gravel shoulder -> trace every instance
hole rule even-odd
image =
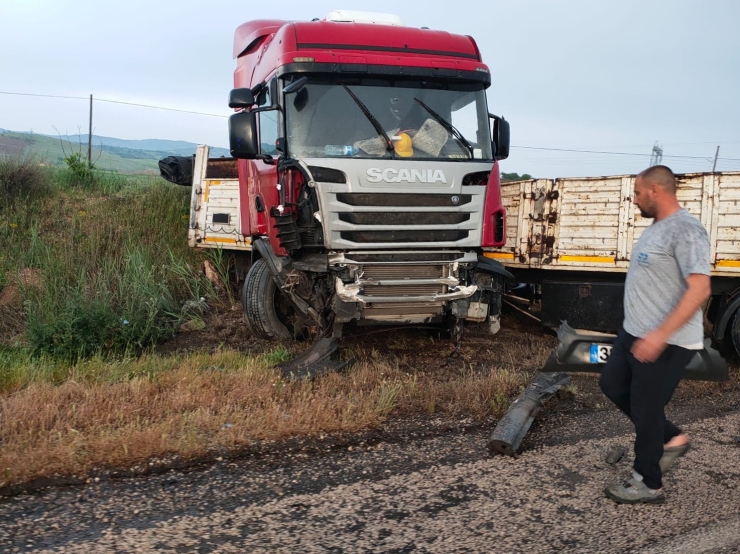
[[[379,432],[341,441],[296,443],[276,456],[226,460],[195,470],[140,478],[92,482],[85,486],[50,489],[5,499],[0,502],[0,550],[7,552],[480,552],[659,552],[723,553],[740,552],[740,443],[740,406],[735,388],[717,395],[711,387],[701,396],[693,385],[682,386],[668,413],[692,435],[694,447],[665,479],[668,501],[664,506],[617,506],[603,496],[604,486],[630,473],[630,455],[614,467],[605,462],[606,453],[615,445],[630,449],[633,438],[627,420],[599,396],[593,376],[576,376],[576,399],[562,400],[535,423],[518,459],[490,456],[484,448],[493,425],[478,426],[469,421],[434,420],[398,422]]]

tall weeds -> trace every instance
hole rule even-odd
[[[18,320],[19,310],[24,319],[27,342],[34,354],[73,360],[100,353],[117,354],[136,352],[171,337],[181,320],[183,302],[212,294],[210,283],[194,267],[197,255],[187,247],[185,225],[188,207],[188,191],[153,178],[98,174],[82,188],[68,170],[44,169],[14,160],[1,160],[0,175],[15,175],[9,181],[18,201],[12,206],[0,206],[0,238],[5,246],[0,261],[1,287],[14,289],[4,294],[14,302],[0,303],[0,328]],[[20,184],[24,178],[31,179],[32,188]],[[28,190],[46,191],[45,195],[23,193]]]
[[[46,194],[50,189],[44,169],[33,155],[7,156],[0,155],[0,198],[4,199],[3,204],[14,204],[20,201],[26,201]]]

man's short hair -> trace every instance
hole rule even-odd
[[[676,178],[671,169],[663,165],[655,165],[644,170],[637,176],[649,183],[654,183],[660,186],[665,190],[672,193],[676,193]]]

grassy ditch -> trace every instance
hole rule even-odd
[[[189,189],[169,185],[159,178],[91,172],[82,179],[70,170],[42,167],[32,158],[0,158],[0,194],[5,200],[0,206],[0,336],[5,347],[27,347],[34,353],[69,360],[83,359],[99,353],[112,354],[139,352],[172,336],[183,318],[187,317],[182,308],[187,302],[213,293],[209,283],[196,268],[199,263],[185,240]]]

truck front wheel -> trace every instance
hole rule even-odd
[[[258,259],[251,267],[248,272],[242,290],[242,305],[250,326],[254,334],[260,338],[276,340],[288,340],[293,338],[286,324],[282,322],[279,314],[286,315],[282,314],[284,305],[287,301],[283,299],[270,273],[266,262],[262,259]]]

